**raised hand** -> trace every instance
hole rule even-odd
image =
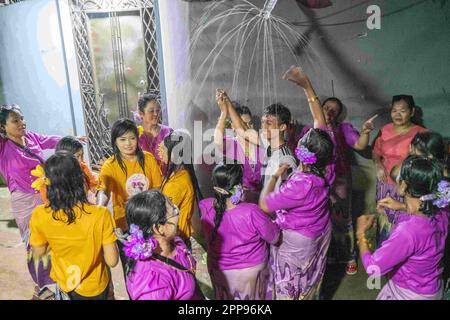
[[[279,168],[277,170],[273,175],[274,177],[278,178],[282,176],[289,168],[289,165],[285,164],[281,164]]]
[[[378,201],[377,206],[397,211],[400,210],[404,210],[405,208],[405,204],[392,198],[393,197],[388,196],[388,197],[381,199]]]
[[[367,134],[369,134],[374,128],[373,122],[378,116],[378,114],[376,114],[364,123],[362,127],[362,133]]]
[[[225,91],[222,89],[216,89],[216,100],[220,109],[222,113],[226,114],[227,112],[227,100],[228,98]]]
[[[356,233],[358,237],[364,235],[365,232],[371,228],[375,220],[375,215],[360,215],[362,216],[358,217],[356,225]]]
[[[291,66],[285,73],[282,78],[286,80],[290,81],[300,86],[305,89],[309,88],[311,85],[309,78],[306,76],[298,66]]]

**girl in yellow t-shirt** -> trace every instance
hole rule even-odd
[[[57,284],[57,298],[67,300],[107,300],[110,278],[107,266],[113,267],[117,265],[119,256],[114,231],[114,222],[107,208],[90,204],[87,199],[87,188],[84,174],[77,159],[70,153],[66,151],[61,151],[49,158],[44,165],[48,202],[35,208],[32,214],[30,222],[30,242],[34,256],[39,257],[51,249],[52,264],[50,276]]]
[[[185,130],[175,130],[168,135],[161,143],[159,147],[159,155],[161,159],[167,166],[167,170],[164,176],[161,188],[162,192],[180,209],[180,216],[178,222],[179,235],[187,242],[193,231],[192,221],[195,201],[199,202],[203,197],[198,184],[193,165],[192,158],[192,147],[190,134]]]
[[[128,119],[119,119],[113,125],[111,131],[111,139],[113,151],[113,155],[105,161],[100,171],[99,178],[100,184],[97,196],[97,204],[105,206],[108,204],[110,196],[112,195],[112,201],[114,217],[117,227],[125,233],[128,229],[125,217],[125,203],[133,196],[143,191],[160,187],[162,180],[161,172],[154,156],[148,152],[142,151],[138,143],[138,130],[134,122]]]

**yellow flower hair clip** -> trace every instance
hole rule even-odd
[[[35,169],[31,171],[31,175],[38,178],[31,184],[31,187],[38,191],[40,191],[46,188],[50,183],[50,182],[46,176],[45,178],[45,173],[43,168],[41,165],[37,165]]]
[[[139,137],[143,134],[144,130],[143,126],[139,126],[141,125],[137,126],[138,130],[138,133]]]

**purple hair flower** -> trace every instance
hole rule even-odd
[[[133,111],[132,114],[133,121],[137,124],[135,125],[141,125],[143,122],[143,120],[139,113],[139,111],[135,110],[137,111]]]
[[[315,154],[309,151],[308,148],[302,145],[301,145],[295,149],[295,154],[299,161],[303,164],[309,165],[313,164],[317,162],[317,158]]]
[[[239,184],[234,187],[234,191],[231,193],[233,194],[230,198],[231,203],[235,205],[236,205],[242,200],[242,196],[244,191],[243,190],[242,185]]]
[[[123,242],[124,246],[124,252],[126,256],[136,260],[145,260],[151,257],[154,250],[158,244],[157,240],[152,236],[146,241],[144,237],[142,232],[137,225],[132,224],[130,227],[130,236]]]
[[[443,180],[438,183],[438,189],[436,193],[436,200],[432,203],[436,206],[440,208],[444,208],[450,205],[450,184],[447,180]]]

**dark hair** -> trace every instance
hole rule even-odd
[[[163,141],[164,145],[167,149],[168,157],[168,167],[163,179],[161,190],[163,190],[164,186],[170,178],[173,173],[183,169],[187,169],[193,185],[197,204],[203,197],[198,182],[193,165],[192,156],[192,145],[191,138],[188,132],[184,130],[175,130],[165,137]]]
[[[448,150],[442,135],[436,132],[424,132],[420,133],[417,133],[412,140],[411,145],[415,147],[421,154],[423,156],[427,158],[432,158],[438,161],[443,165],[446,166],[448,161]]]
[[[226,199],[231,197],[231,191],[233,188],[235,186],[242,183],[243,175],[243,170],[242,165],[238,164],[219,164],[213,169],[212,174],[212,181],[213,187],[217,187],[225,190],[229,192],[228,196],[215,190],[214,191],[215,198],[214,207],[216,212],[214,220],[215,226],[212,233],[212,239],[216,238],[217,231],[219,227],[226,209]]]
[[[3,104],[5,105],[0,105],[0,133],[2,134],[6,134],[4,131],[3,126],[5,126],[7,121],[10,114],[14,112],[17,113],[22,114],[21,110],[19,106],[15,104],[9,105],[7,105]]]
[[[111,131],[111,143],[114,155],[114,158],[118,163],[123,172],[127,175],[126,167],[125,166],[119,150],[116,144],[116,139],[128,132],[130,132],[134,134],[137,140],[136,154],[139,163],[145,175],[145,157],[143,152],[139,145],[138,141],[139,137],[138,130],[135,123],[128,119],[118,119],[113,125]]]
[[[402,163],[400,174],[400,181],[404,181],[407,185],[406,192],[413,197],[417,198],[434,193],[436,190],[439,182],[444,179],[443,174],[443,168],[438,161],[432,159],[428,159],[422,156],[410,155]],[[438,210],[433,204],[433,200],[422,201],[420,209],[423,213],[429,216],[433,215]]]
[[[143,236],[146,241],[153,235],[153,226],[158,225],[162,225],[167,222],[166,197],[159,189],[152,189],[140,193],[130,198],[125,207],[127,225],[131,226],[132,224],[137,225],[142,232]],[[127,259],[125,266],[125,270],[127,275],[133,270],[135,263],[135,259]]]
[[[308,149],[311,152],[315,154],[317,159],[316,163],[309,165],[309,167],[312,173],[324,179],[326,184],[327,184],[325,177],[325,172],[327,164],[332,160],[334,146],[332,141],[329,135],[326,131],[319,129],[313,128],[304,136],[298,141],[298,146],[302,145]]]
[[[160,106],[159,98],[156,94],[150,93],[146,93],[142,95],[141,95],[138,100],[138,107],[140,112],[144,113],[146,107],[148,103],[153,101],[157,103],[158,106]]]
[[[248,116],[252,117],[252,114],[250,110],[247,106],[238,106],[240,107],[235,107],[235,110],[239,116],[241,116],[245,114],[250,115]]]
[[[322,109],[328,101],[331,101],[336,103],[339,107],[339,112],[336,117],[337,118],[341,115],[344,109],[343,103],[342,102],[339,98],[335,97],[328,97],[322,104]]]
[[[79,163],[73,155],[66,151],[59,151],[53,155],[45,162],[44,167],[45,175],[49,182],[47,189],[47,195],[49,202],[48,206],[53,210],[52,216],[56,220],[66,221],[68,225],[75,222],[76,218],[74,207],[81,205],[82,210],[84,210],[83,204],[88,202],[85,188],[86,182],[85,175],[81,168]],[[60,209],[64,213],[67,219],[63,219],[60,215]]]
[[[79,150],[83,149],[83,144],[76,138],[72,136],[66,136],[61,139],[56,146],[55,152],[62,151],[67,151],[73,154],[77,153]]]
[[[282,124],[289,125],[289,124],[291,120],[291,113],[289,109],[285,106],[279,103],[275,103],[268,106],[264,108],[263,115],[265,115],[276,116],[280,124]]]

